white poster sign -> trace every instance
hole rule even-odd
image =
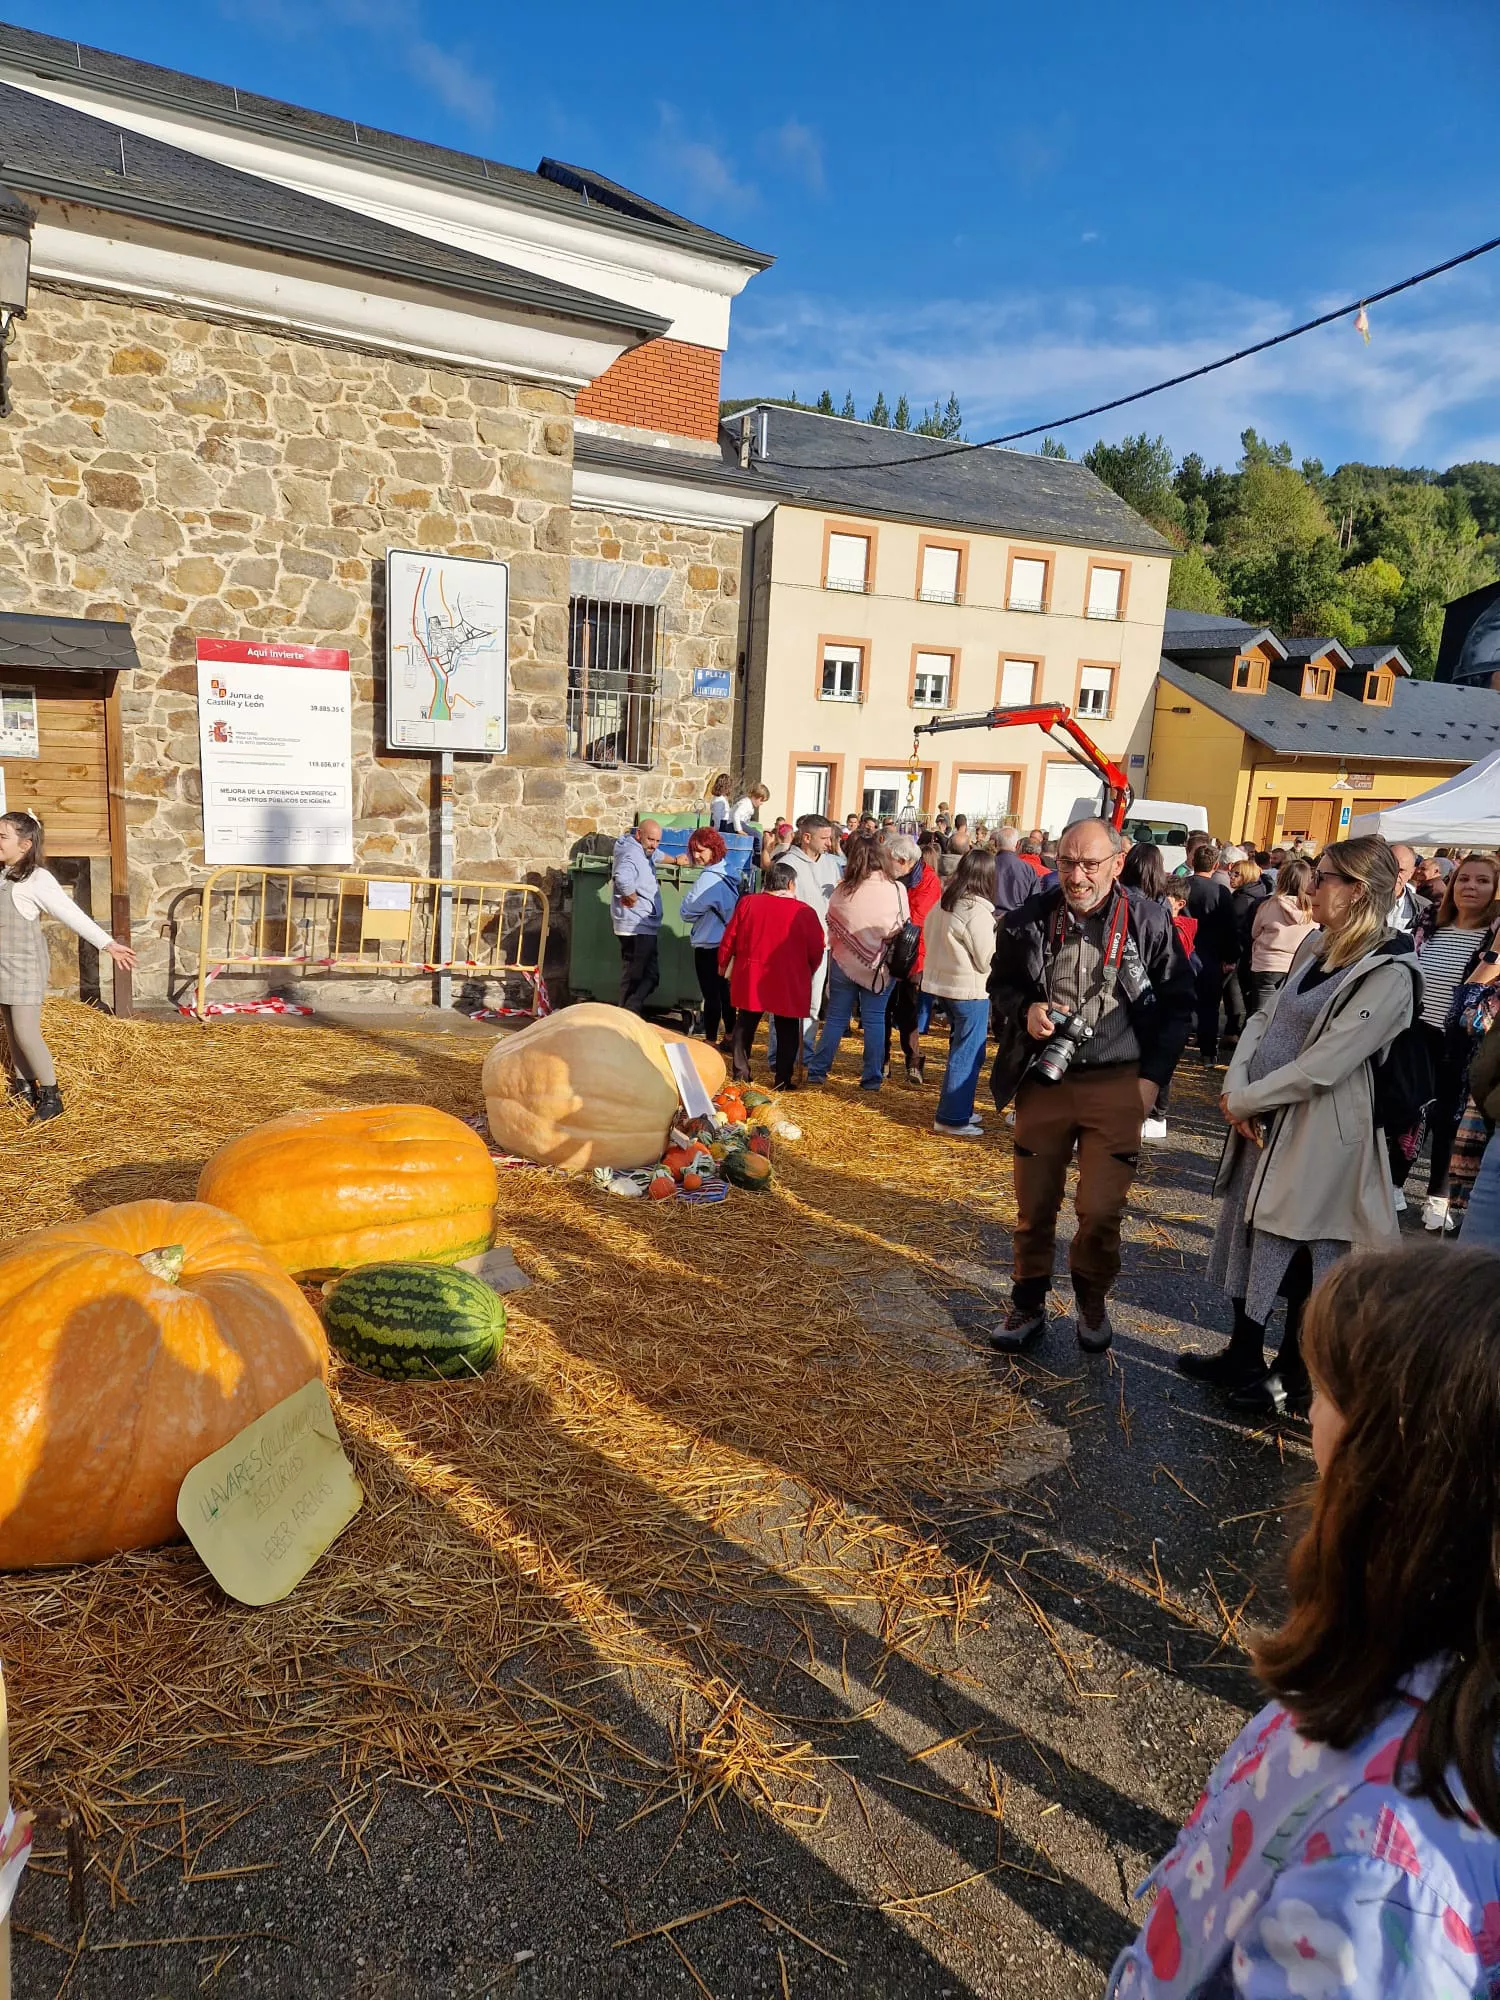
[[[40,752],[37,696],[34,688],[23,686],[0,686],[0,757],[19,759],[40,759]]]
[[[205,854],[208,866],[349,864],[353,860],[352,816],[351,678],[346,650],[203,638],[196,643]]]
[[[507,748],[508,566],[504,563],[391,550],[387,556],[387,741],[390,748],[436,752],[501,753]]]

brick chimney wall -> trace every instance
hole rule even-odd
[[[576,414],[600,421],[640,427],[683,436],[712,440],[718,435],[721,355],[718,350],[660,337],[626,352],[576,397]]]

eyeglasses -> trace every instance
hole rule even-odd
[[[1314,872],[1314,884],[1320,884],[1331,882],[1341,882],[1348,886],[1359,886],[1350,878],[1339,871],[1319,868]]]
[[[1095,875],[1115,858],[1112,853],[1095,859],[1088,859],[1076,857],[1058,857],[1058,874],[1074,871],[1082,871],[1091,876]]]

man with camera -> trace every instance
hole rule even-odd
[[[995,1349],[1014,1353],[1031,1346],[1045,1333],[1056,1233],[1068,1164],[1077,1149],[1076,1233],[1069,1252],[1078,1342],[1087,1353],[1103,1352],[1113,1340],[1106,1300],[1119,1270],[1121,1219],[1138,1156],[1142,1122],[1177,1064],[1195,1013],[1195,982],[1167,908],[1118,884],[1126,850],[1123,835],[1102,819],[1086,819],[1070,825],[1060,843],[1057,886],[1040,889],[1006,916],[998,936],[989,984],[998,1047],[990,1084],[998,1107],[1015,1098],[1014,1170],[1018,1217],[1013,1234],[1014,1281],[1009,1313],[989,1337]]]

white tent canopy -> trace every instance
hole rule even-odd
[[[1426,792],[1380,812],[1355,817],[1350,828],[1351,836],[1375,835],[1416,846],[1458,845],[1489,849],[1500,848],[1500,751],[1495,752]]]

